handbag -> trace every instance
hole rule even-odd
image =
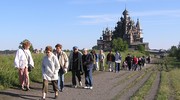
[[[29,63],[28,64],[28,72],[31,72],[34,67]]]

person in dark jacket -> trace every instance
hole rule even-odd
[[[107,63],[109,68],[109,72],[113,72],[114,68],[115,57],[113,53],[112,54],[112,50],[110,50],[107,56]]]
[[[82,58],[82,54],[79,50],[78,52],[78,47],[76,46],[73,47],[73,53],[72,51],[69,57],[69,69],[72,73],[72,87],[77,88],[76,79],[77,76],[79,82],[79,86],[82,86],[81,76],[83,72]]]
[[[82,57],[83,67],[85,74],[85,87],[83,88],[88,89],[93,89],[93,80],[92,76],[93,64],[94,61],[93,56],[90,52],[89,54],[87,49],[83,49],[83,56]]]
[[[142,58],[140,56],[138,59],[138,65],[140,71],[142,68]]]
[[[132,62],[132,58],[130,54],[128,54],[128,55],[125,59],[125,60],[127,63],[129,70],[130,71],[131,70]]]

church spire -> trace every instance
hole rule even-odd
[[[136,26],[139,31],[140,29],[139,17],[137,20]]]

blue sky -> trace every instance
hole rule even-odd
[[[72,49],[72,47],[76,45],[80,48],[90,48],[97,44],[97,40],[102,34],[102,30],[108,27],[113,30],[117,22],[122,15],[122,13],[126,7],[132,19],[136,22],[139,17],[141,28],[143,29],[143,33],[144,41],[149,43],[150,49],[168,49],[173,45],[177,45],[180,41],[180,1],[178,0],[0,0],[0,50],[4,50],[8,49],[12,50],[17,49],[20,42],[25,39],[29,39],[32,43],[34,48],[40,49],[41,48],[45,49],[45,46],[50,45],[54,47],[55,44],[60,43],[63,45],[63,49]]]

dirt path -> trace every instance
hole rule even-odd
[[[58,99],[67,100],[112,100],[112,99],[119,100],[128,100],[130,96],[132,96],[144,83],[149,77],[151,73],[147,73],[146,75],[146,70],[150,68],[151,65],[146,64],[148,65],[142,69],[144,70],[138,71],[120,71],[119,73],[107,72],[96,72],[99,73],[92,77],[94,82],[93,88],[92,90],[88,89],[84,89],[83,87],[73,88],[71,88],[71,83],[65,83],[65,89],[64,91],[59,93],[59,95]],[[41,92],[42,84],[40,83],[32,83],[31,86],[32,86],[30,91],[23,91],[16,88],[12,89],[13,88],[4,91],[0,91],[0,100],[39,100],[37,99],[41,98]],[[52,91],[52,86],[49,87],[49,92],[46,100],[52,100],[54,96],[53,89]],[[84,83],[84,78],[83,81]]]

